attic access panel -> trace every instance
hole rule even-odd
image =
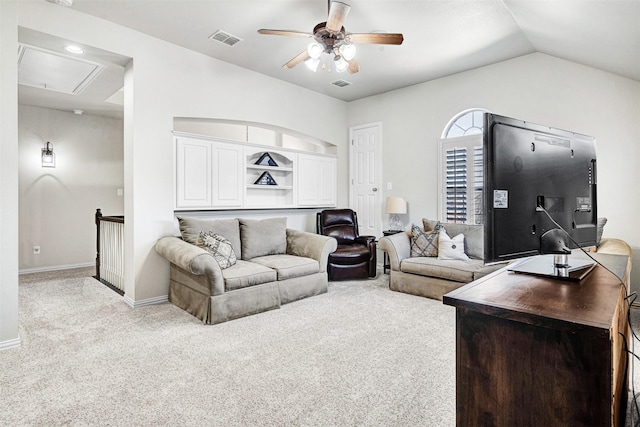
[[[46,89],[74,95],[79,93],[98,76],[104,67],[100,64],[27,45],[20,44],[18,52],[18,83],[22,85]]]

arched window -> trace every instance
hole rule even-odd
[[[483,109],[471,109],[460,112],[448,122],[443,131],[440,143],[440,166],[439,189],[441,195],[440,204],[440,220],[447,222],[478,224],[483,224],[483,162],[482,139],[484,113],[489,111]]]
[[[484,113],[489,111],[484,109],[476,108],[462,111],[453,117],[446,125],[442,134],[442,139],[478,134],[482,134],[483,128],[483,119]]]

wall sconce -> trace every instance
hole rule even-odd
[[[386,207],[385,209],[386,213],[391,214],[389,220],[389,230],[394,231],[403,231],[403,225],[399,218],[399,214],[407,214],[407,204],[405,200],[401,197],[388,197],[386,201]]]
[[[42,148],[41,153],[42,167],[55,168],[55,155],[53,151],[53,148],[51,143],[47,141],[44,148]]]

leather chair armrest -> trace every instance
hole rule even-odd
[[[224,279],[222,275],[222,270],[211,254],[204,249],[184,241],[180,237],[168,236],[158,240],[155,246],[156,252],[173,264],[194,275],[206,275],[209,283],[211,295],[216,295],[224,293]]]
[[[372,236],[364,235],[362,236],[358,236],[355,240],[356,243],[363,244],[369,246],[377,240],[375,236]]]

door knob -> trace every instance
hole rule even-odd
[[[377,192],[378,190],[377,186],[376,188],[375,186],[372,190],[373,192]]]

